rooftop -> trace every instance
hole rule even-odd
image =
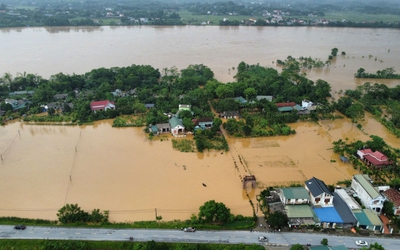
[[[391,188],[387,190],[382,193],[387,197],[387,199],[393,203],[395,207],[399,207],[400,205],[400,192],[392,188]]]
[[[313,218],[314,216],[314,214],[311,207],[308,205],[288,205],[285,207],[287,214],[288,218]]]
[[[347,193],[345,189],[337,189],[336,188],[335,193],[341,197],[341,198],[347,205],[351,210],[360,209],[361,209],[361,206]]]
[[[382,226],[383,224],[379,217],[378,216],[373,210],[369,209],[361,209],[363,210],[355,211],[354,210],[354,214],[358,221],[360,225],[369,226]]]
[[[315,197],[323,193],[331,194],[331,193],[324,182],[314,177],[312,177],[312,178],[306,181],[305,183],[307,187],[310,191],[313,196]]]
[[[308,191],[303,187],[291,187],[289,188],[283,188],[281,189],[286,199],[309,199]]]
[[[356,225],[357,223],[357,221],[355,217],[350,209],[344,200],[335,192],[334,195],[334,207],[337,212],[341,218],[344,224],[345,223]]]
[[[358,174],[359,175],[354,175],[353,177],[364,189],[369,195],[371,198],[375,198],[379,196],[381,196],[380,195],[376,188],[372,185],[371,181],[372,181],[368,175],[364,175]]]
[[[335,223],[339,223],[342,224],[343,222],[343,221],[338,213],[334,207],[327,207],[323,208],[314,208],[314,210],[318,217],[321,222]]]

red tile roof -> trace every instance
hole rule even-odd
[[[91,110],[104,110],[104,109],[107,105],[111,103],[111,104],[115,104],[114,103],[107,100],[102,100],[104,101],[95,101],[91,102],[90,106],[91,108]]]
[[[382,153],[378,151],[373,152],[371,149],[366,149],[362,150],[358,150],[364,154],[363,157],[367,160],[372,164],[376,166],[386,165],[389,164],[388,158]]]
[[[399,207],[400,205],[400,193],[396,190],[392,188],[389,189],[383,192],[385,196],[389,199],[389,201],[393,202],[393,203],[395,207]]]
[[[278,108],[283,107],[292,107],[296,105],[296,103],[294,102],[287,102],[285,103],[275,103],[275,104]]]

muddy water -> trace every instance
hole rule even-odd
[[[154,220],[156,213],[166,220],[189,218],[206,201],[212,199],[225,203],[235,214],[252,215],[252,210],[247,197],[254,198],[265,186],[298,183],[315,176],[332,185],[338,180],[349,179],[356,172],[350,165],[341,163],[331,149],[333,141],[338,139],[367,140],[370,134],[377,134],[396,147],[400,147],[400,142],[383,128],[380,124],[367,115],[363,125],[364,133],[359,130],[347,119],[323,121],[318,125],[310,123],[291,124],[298,134],[286,137],[242,139],[227,138],[231,149],[229,153],[181,153],[172,149],[171,140],[148,141],[141,128],[111,128],[111,121],[100,121],[91,126],[71,127],[26,125],[16,122],[0,128],[0,216],[13,216],[56,219],[56,211],[66,203],[77,203],[84,209],[98,208],[110,211],[110,219],[116,221]],[[274,61],[289,56],[311,56],[315,58],[326,58],[333,46],[345,51],[347,56],[338,56],[329,68],[305,72],[312,79],[326,79],[332,86],[333,92],[362,85],[364,81],[354,79],[353,75],[360,66],[371,72],[388,67],[395,67],[399,64],[400,48],[396,46],[399,36],[399,30],[379,29],[258,28],[250,27],[229,28],[213,27],[169,27],[157,28],[145,27],[117,28],[103,27],[94,29],[74,28],[50,28],[0,29],[1,45],[0,67],[2,71],[14,74],[18,72],[36,73],[46,77],[59,72],[80,74],[99,67],[126,66],[132,64],[149,64],[159,68],[175,66],[183,68],[192,63],[203,63],[211,68],[219,80],[226,82],[231,81],[235,71],[231,67],[242,61],[275,67]],[[257,189],[242,189],[241,178],[247,174],[254,174],[257,178]],[[377,81],[394,87],[399,81]]]
[[[82,74],[96,68],[104,67],[108,68],[126,66],[133,64],[148,64],[160,69],[175,66],[181,69],[191,64],[203,64],[211,68],[219,80],[223,82],[232,81],[236,70],[232,69],[242,61],[251,64],[259,63],[263,66],[276,67],[275,63],[277,59],[283,60],[289,55],[294,57],[309,56],[325,61],[334,47],[346,52],[346,56],[338,56],[329,68],[306,73],[314,80],[320,78],[329,81],[335,90],[354,87],[362,83],[353,77],[359,67],[365,68],[367,72],[373,72],[389,67],[399,70],[400,50],[398,43],[400,39],[400,31],[395,29],[363,29],[341,28],[289,27],[204,27],[183,26],[185,27],[72,27],[0,29],[0,73],[9,72],[14,75],[18,72],[36,73],[46,78],[59,72]],[[396,81],[385,81],[390,85],[400,84]]]

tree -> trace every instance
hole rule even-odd
[[[349,107],[345,112],[345,115],[349,117],[352,121],[353,123],[357,123],[358,120],[363,120],[365,115],[363,107],[364,106],[360,103],[355,103]]]
[[[283,227],[287,225],[288,220],[285,214],[281,213],[283,212],[276,211],[268,216],[268,221],[269,225],[273,227],[274,228],[279,228]]]
[[[86,212],[82,210],[81,209],[78,205],[79,204],[66,204],[66,205],[59,209],[57,215],[59,221],[64,224],[69,223],[81,222],[85,222],[89,221],[90,217],[89,213]]]
[[[394,205],[393,203],[389,201],[385,201],[383,205],[383,206],[382,210],[384,214],[385,214],[389,217],[387,218],[392,218],[394,215]]]
[[[304,250],[304,249],[303,245],[299,244],[294,244],[296,245],[292,245],[290,249],[291,250]]]
[[[385,248],[381,245],[378,243],[376,242],[372,244],[369,246],[370,247],[365,249],[372,250],[385,250]]]
[[[321,240],[321,245],[327,246],[328,244],[328,239],[324,238]]]
[[[204,205],[200,206],[199,210],[200,210],[198,217],[199,221],[205,223],[224,223],[229,222],[233,220],[233,216],[230,212],[230,209],[225,206],[225,204],[219,202],[215,202],[215,200],[212,200],[205,202]]]
[[[257,95],[257,92],[255,88],[246,88],[243,92],[243,93],[245,96],[247,100],[247,101],[251,101],[255,99]]]

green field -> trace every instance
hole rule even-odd
[[[224,19],[222,18],[227,18],[231,21],[238,20],[236,21],[248,20],[249,18],[253,18],[258,19],[263,17],[245,16],[238,15],[236,16],[222,15],[218,16],[212,15],[194,15],[188,11],[186,10],[182,10],[184,11],[179,11],[177,12],[183,20],[183,22],[187,24],[189,22],[194,25],[199,25],[203,22],[211,21],[211,25],[219,25],[219,21]]]
[[[394,15],[379,14],[379,15],[368,14],[364,14],[356,12],[330,12],[325,14],[325,16],[316,18],[339,20],[347,19],[345,20],[349,21],[358,22],[368,21],[367,22],[371,21],[378,22],[376,21],[391,22],[395,22],[400,21],[400,16]],[[262,19],[265,17],[257,16],[242,16],[240,15],[236,16],[222,15],[218,16],[210,15],[195,15],[186,10],[182,10],[177,12],[183,20],[184,24],[185,23],[191,22],[191,24],[200,24],[203,22],[211,21],[211,25],[218,25],[220,20],[227,18],[231,21],[236,20],[238,21],[247,20],[251,18],[258,19]],[[307,16],[291,16],[308,20],[311,18]]]

